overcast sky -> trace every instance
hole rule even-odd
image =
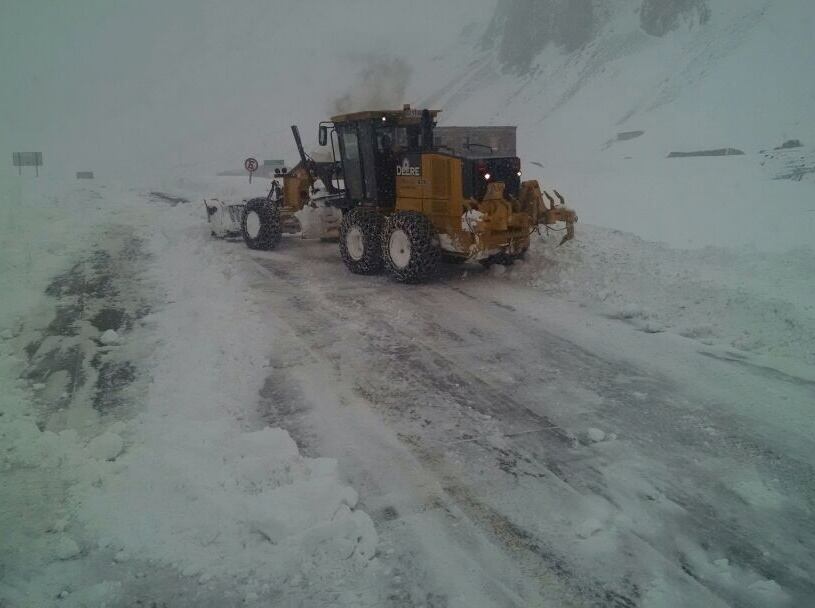
[[[82,169],[140,170],[224,159],[255,131],[267,136],[285,131],[292,122],[318,120],[331,108],[331,100],[346,93],[360,67],[373,56],[399,57],[412,64],[457,41],[464,25],[489,20],[495,0],[463,0],[392,2],[380,0],[300,1],[150,0],[3,0],[0,5],[0,136],[3,158],[15,150],[42,150],[48,167],[69,172]]]

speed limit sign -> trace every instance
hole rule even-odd
[[[251,184],[252,173],[258,169],[259,165],[258,161],[254,157],[250,157],[245,160],[244,165],[245,169],[249,172],[250,180]]]

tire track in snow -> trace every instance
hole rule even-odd
[[[717,470],[705,471],[693,459],[711,450],[699,426],[708,423],[734,432],[725,439],[725,457],[737,456],[747,440],[757,444],[750,457],[766,459],[765,466],[790,467],[796,480],[804,481],[813,468],[786,455],[760,453],[760,439],[750,440],[747,423],[729,419],[726,413],[689,408],[682,390],[667,378],[654,377],[620,362],[610,362],[538,327],[534,320],[500,306],[489,313],[487,302],[459,287],[441,283],[407,289],[378,278],[336,274],[334,258],[301,244],[297,259],[286,253],[249,256],[268,279],[294,288],[282,294],[276,287],[269,291],[287,302],[275,310],[319,358],[329,362],[340,376],[353,377],[359,394],[398,434],[442,484],[450,500],[509,548],[523,546],[536,536],[528,530],[507,544],[507,533],[494,534],[495,512],[517,527],[517,523],[481,500],[478,480],[466,479],[466,466],[453,473],[445,468],[449,460],[479,462],[488,457],[501,475],[530,480],[549,490],[555,482],[577,495],[600,496],[624,516],[627,506],[605,475],[615,456],[601,453],[528,407],[536,391],[552,396],[567,383],[586,386],[614,405],[591,413],[613,426],[644,435],[627,438],[645,457],[654,459],[663,468],[642,477],[652,488],[635,499],[647,510],[654,501],[661,502],[661,530],[630,529],[623,540],[628,552],[649,554],[684,585],[695,585],[726,602],[737,601],[732,589],[696,572],[681,543],[676,543],[677,532],[712,554],[721,551],[739,565],[781,583],[786,590],[805,598],[813,584],[789,567],[784,555],[767,555],[765,539],[755,538],[750,506],[715,477]],[[589,601],[598,601],[609,590],[623,606],[638,599],[637,572],[622,573],[616,581],[586,582],[586,575],[562,567],[570,562],[568,551],[560,552],[547,565]],[[515,371],[530,384],[526,389],[472,371],[475,365],[499,354],[494,368]],[[634,408],[631,395],[651,394],[650,410]],[[501,341],[520,344],[515,354],[502,352]],[[685,478],[672,479],[681,470],[693,471]],[[546,360],[548,370],[535,366],[539,359]]]
[[[388,353],[398,365],[373,366],[368,377],[354,374],[363,385],[357,391],[393,423],[403,441],[433,474],[440,477],[448,500],[460,508],[496,542],[508,548],[515,559],[526,560],[524,570],[534,574],[533,578],[547,582],[542,591],[551,594],[551,588],[567,583],[569,593],[561,598],[572,596],[578,604],[601,601],[616,606],[633,606],[636,600],[626,596],[626,592],[607,589],[607,583],[593,582],[566,569],[567,559],[552,549],[529,551],[529,546],[542,547],[545,543],[476,499],[474,494],[445,470],[444,457],[437,454],[448,443],[442,434],[434,438],[401,430],[405,404],[421,400],[420,395],[407,395],[392,391],[392,383],[396,374],[420,393],[442,397],[451,402],[444,407],[476,409],[478,417],[467,425],[474,432],[485,418],[511,418],[514,433],[528,432],[533,424],[535,433],[547,436],[563,447],[571,447],[576,441],[552,422],[495,391],[473,374],[465,374],[441,354],[420,341],[417,350],[409,346],[417,337],[405,335],[381,317],[366,318],[364,322],[354,322],[346,312],[357,308],[357,294],[349,293],[320,293],[316,300],[303,294],[286,297],[292,305],[279,307],[279,310],[297,310],[297,314],[284,316],[296,335],[319,357],[334,361],[341,358],[332,352],[332,345],[344,340],[340,326],[356,330],[366,343],[359,346],[369,353]],[[502,473],[517,478],[519,470],[523,475],[565,477],[557,461],[549,460],[541,464],[528,455],[494,445],[465,431],[465,439],[473,438],[472,445],[466,448],[488,453]],[[293,272],[265,259],[254,259],[264,274],[274,280],[291,277]],[[314,284],[298,276],[293,283],[311,293]],[[432,353],[434,368],[421,358],[429,349]],[[273,423],[289,428],[283,420],[276,418]],[[404,339],[398,345],[393,342],[396,335]],[[392,336],[386,343],[380,343],[382,336]],[[378,384],[374,378],[382,378],[384,384]],[[411,358],[411,350],[420,356]],[[402,409],[398,416],[389,415]],[[553,572],[562,580],[559,584]],[[636,594],[636,588],[626,591]],[[427,450],[426,441],[432,442]]]

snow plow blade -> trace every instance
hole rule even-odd
[[[519,197],[522,207],[533,215],[536,225],[542,225],[549,229],[558,230],[550,227],[561,222],[565,224],[565,233],[560,243],[561,245],[575,237],[575,225],[578,220],[576,212],[566,206],[565,198],[556,190],[552,190],[557,200],[545,190],[541,189],[536,179],[522,182]]]
[[[227,203],[215,198],[203,200],[206,209],[208,221],[212,235],[221,238],[241,236],[241,222],[245,207],[245,204],[235,203]]]

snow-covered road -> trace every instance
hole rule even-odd
[[[671,334],[641,331],[623,321],[598,317],[573,304],[495,278],[479,269],[450,268],[439,282],[418,287],[397,286],[386,279],[345,274],[333,245],[291,239],[276,253],[245,253],[268,303],[267,318],[286,337],[276,348],[262,403],[270,423],[288,429],[306,451],[334,456],[379,526],[381,543],[392,542],[405,571],[401,584],[415,601],[423,588],[464,594],[487,605],[535,605],[549,599],[557,605],[784,605],[801,605],[813,592],[813,458],[815,447],[810,409],[815,400],[815,382],[759,366],[734,351],[709,347]]]
[[[750,254],[746,270],[737,252],[683,252],[596,227],[582,227],[582,239],[556,250],[538,241],[528,262],[509,270],[449,265],[434,283],[411,287],[346,272],[334,244],[288,237],[275,252],[252,252],[239,242],[210,239],[194,188],[179,187],[173,203],[149,193],[115,188],[67,189],[60,183],[25,195],[27,212],[8,216],[3,275],[21,286],[3,308],[1,416],[3,491],[0,599],[8,605],[126,606],[153,602],[176,606],[288,605],[393,606],[803,606],[815,592],[812,511],[815,500],[815,399],[808,282],[781,264],[811,265],[812,252],[801,248],[792,258]],[[48,228],[47,251],[24,237]],[[773,270],[772,284],[749,280],[757,268]]]

